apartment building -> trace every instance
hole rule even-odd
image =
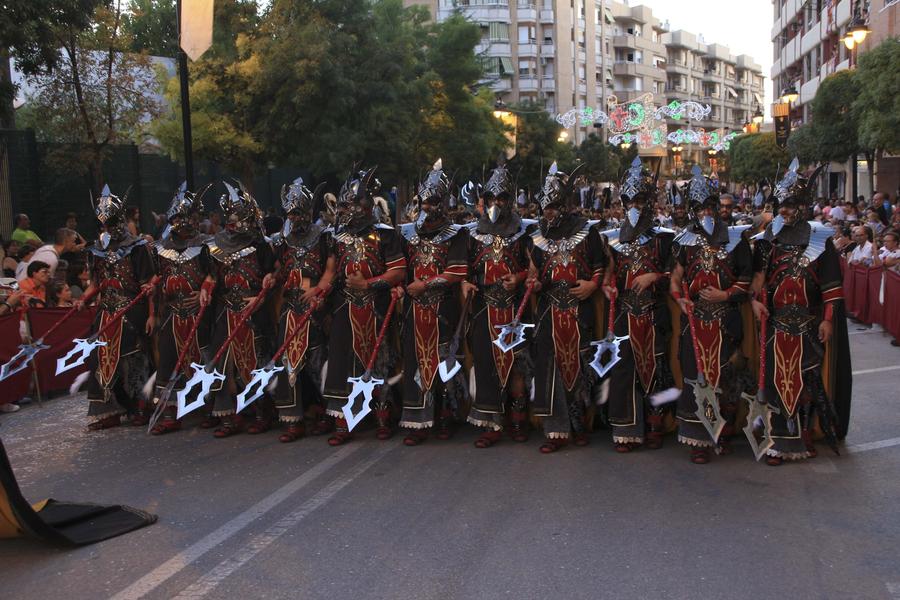
[[[822,80],[834,73],[854,66],[860,54],[872,49],[887,37],[900,35],[898,16],[900,4],[897,0],[773,0],[774,22],[771,34],[774,50],[774,60],[771,72],[775,102],[779,102],[783,90],[793,84],[800,96],[791,106],[791,121],[793,130],[810,119],[810,105]],[[877,186],[889,190],[895,190],[900,182],[900,158],[886,157],[875,167],[878,178]],[[831,164],[825,193],[836,192],[848,198],[852,195],[847,177],[852,165]],[[849,49],[842,40],[855,17],[866,22],[871,32],[862,45]],[[860,172],[858,193],[867,196],[873,191],[867,188],[867,175]],[[865,162],[860,162],[860,169],[866,169]]]
[[[440,22],[458,10],[482,27],[482,39],[476,50],[485,65],[487,83],[505,103],[533,101],[553,115],[587,107],[605,108],[607,99],[613,95],[620,101],[627,101],[652,92],[655,104],[661,105],[677,98],[715,104],[710,121],[695,125],[711,129],[740,130],[757,105],[762,105],[762,69],[748,56],[733,57],[728,48],[715,44],[707,45],[695,35],[682,31],[669,33],[669,23],[660,21],[647,6],[633,6],[613,0],[424,0]],[[569,130],[569,139],[577,144],[595,130],[593,126],[580,123]],[[662,148],[641,153],[665,155]]]

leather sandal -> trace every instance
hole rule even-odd
[[[113,415],[105,417],[93,422],[88,425],[88,429],[92,431],[97,431],[107,429],[121,425],[121,420],[120,415]]]
[[[410,447],[417,446],[421,444],[427,440],[428,436],[425,430],[416,430],[411,432],[406,436],[405,436],[403,441],[404,445]]]
[[[247,434],[255,435],[263,433],[267,431],[271,428],[271,419],[261,418],[257,417],[254,422],[249,425],[246,430]]]
[[[479,438],[475,440],[474,445],[478,448],[482,449],[491,447],[501,439],[501,431],[484,431]]]
[[[641,444],[630,442],[632,443],[620,442],[615,444],[614,448],[617,453],[630,453],[635,449]]]
[[[766,456],[766,464],[770,466],[779,466],[783,464],[784,460],[782,457],[776,456]]]
[[[539,451],[543,454],[548,454],[553,453],[567,445],[567,440],[561,438],[557,439],[548,439],[539,447]]]
[[[171,418],[164,418],[155,424],[150,433],[153,435],[161,435],[177,431],[181,429],[180,423],[177,419]]]
[[[279,437],[279,442],[284,443],[288,443],[293,442],[301,438],[305,433],[305,428],[303,423],[291,423],[285,431]]]
[[[709,450],[706,448],[693,448],[690,452],[690,461],[694,464],[705,464],[709,463],[710,459]]]
[[[328,439],[328,444],[334,447],[344,445],[352,440],[352,434],[347,431],[335,431]]]
[[[213,434],[215,438],[223,439],[241,433],[242,431],[241,422],[227,418],[222,420],[220,426],[214,430]]]
[[[334,424],[333,419],[323,414],[317,418],[310,431],[310,434],[314,436],[319,436],[331,433],[334,429]]]
[[[587,433],[576,433],[573,439],[573,443],[575,446],[582,447],[589,445],[590,441],[590,438]]]

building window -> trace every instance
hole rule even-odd
[[[526,78],[530,78],[534,77],[536,71],[536,67],[535,63],[533,59],[522,59],[518,61],[518,72],[520,77]]]
[[[578,73],[579,79],[581,82],[585,82],[586,78],[586,72],[585,65],[581,63],[578,67]]]
[[[532,25],[518,25],[518,44],[532,44],[536,43],[536,28]]]
[[[504,22],[489,22],[489,40],[497,42],[509,42],[509,24]]]

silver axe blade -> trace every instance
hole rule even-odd
[[[19,352],[0,368],[0,382],[11,376],[25,369],[37,353],[42,350],[49,348],[50,346],[42,343],[42,339],[30,344],[24,344],[19,346]]]
[[[347,422],[348,431],[350,431],[371,412],[371,404],[375,387],[384,383],[383,379],[372,377],[370,373],[366,372],[361,377],[348,377],[347,382],[352,384],[352,389],[345,404],[341,409]],[[356,399],[361,393],[363,396],[363,401],[359,412],[354,414],[353,411],[353,405]]]
[[[177,418],[180,419],[184,416],[203,406],[206,397],[209,393],[213,385],[217,382],[224,382],[225,378],[224,374],[220,373],[215,369],[211,372],[207,371],[204,365],[197,363],[192,363],[191,366],[194,370],[192,377],[187,381],[184,387],[177,393]],[[186,402],[188,396],[193,388],[199,385],[200,389],[195,400],[189,403]]]
[[[528,324],[515,320],[511,322],[503,325],[496,325],[495,328],[499,330],[498,336],[492,343],[504,352],[508,352],[525,341],[525,328],[534,328],[534,324]],[[508,337],[510,339],[507,343]]]
[[[448,356],[445,360],[440,362],[438,369],[439,375],[442,381],[446,383],[451,380],[460,369],[461,365],[455,356]]]
[[[772,407],[766,402],[760,402],[753,395],[741,394],[748,403],[748,412],[746,425],[742,430],[747,438],[757,462],[775,445],[771,433],[772,427],[771,423],[772,415],[781,413],[778,409]],[[756,435],[758,421],[762,423],[762,437],[758,439]]]
[[[87,359],[96,347],[102,346],[106,346],[107,342],[100,341],[96,339],[73,339],[75,345],[67,354],[57,359],[56,376],[60,374],[84,364]],[[68,361],[77,356],[73,362],[69,363]]]
[[[591,345],[597,347],[593,359],[589,364],[602,379],[611,369],[616,364],[621,360],[620,345],[629,339],[630,335],[621,336],[607,335],[604,339],[591,342]],[[603,355],[609,351],[609,358],[605,363],[603,360]]]
[[[257,399],[262,396],[269,382],[275,374],[285,369],[285,367],[276,365],[271,362],[263,368],[252,370],[251,373],[252,377],[245,387],[237,396],[237,404],[236,413],[239,413]]]
[[[696,380],[685,379],[685,382],[691,385],[694,393],[696,408],[695,414],[709,434],[714,443],[718,443],[719,437],[726,423],[721,413],[717,394],[721,393],[720,389],[710,386],[700,373]]]

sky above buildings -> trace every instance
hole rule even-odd
[[[672,31],[680,29],[696,34],[702,34],[706,43],[718,43],[729,47],[733,55],[748,54],[761,66],[765,79],[764,110],[768,121],[770,117],[770,106],[773,97],[770,71],[773,60],[773,49],[770,37],[774,19],[772,0],[629,0],[629,6],[647,5],[661,22],[668,20]]]

